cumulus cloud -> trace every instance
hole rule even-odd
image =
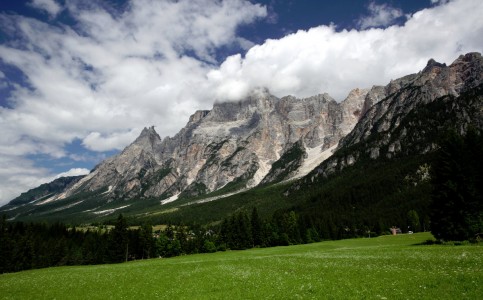
[[[338,31],[335,25],[314,27],[308,30],[301,30],[277,40],[268,40],[263,44],[252,47],[245,56],[235,55],[229,57],[216,69],[208,72],[208,80],[213,83],[217,98],[238,99],[257,86],[266,86],[277,96],[291,94],[301,97],[327,92],[338,100],[343,100],[351,89],[356,87],[365,88],[376,84],[385,85],[391,80],[421,70],[430,58],[443,62],[450,63],[461,54],[472,51],[483,52],[483,18],[479,15],[483,8],[483,2],[476,0],[456,0],[433,8],[421,10],[408,18],[404,25],[385,28],[372,28],[364,30],[346,30]]]
[[[25,75],[27,85],[16,84],[11,92],[8,108],[0,107],[0,158],[0,169],[5,170],[0,175],[0,204],[13,194],[3,192],[14,189],[19,193],[35,185],[35,179],[53,178],[50,171],[36,167],[25,155],[46,154],[55,157],[74,157],[64,147],[73,141],[80,141],[85,148],[96,151],[121,149],[132,141],[143,127],[154,125],[161,136],[173,135],[187,122],[189,115],[198,109],[209,109],[214,101],[238,100],[256,87],[266,87],[277,96],[293,95],[301,97],[327,92],[341,101],[352,88],[386,84],[391,80],[422,69],[430,57],[449,64],[461,53],[483,50],[483,20],[479,14],[483,9],[483,2],[478,0],[441,1],[408,17],[403,25],[388,27],[400,13],[389,6],[370,4],[367,18],[361,18],[360,29],[338,30],[336,25],[325,25],[293,33],[277,40],[269,40],[258,46],[236,35],[238,27],[268,16],[266,7],[243,0],[214,1],[210,0],[175,1],[137,0],[128,2],[122,11],[108,11],[95,1],[66,1],[63,10],[72,17],[75,25],[54,25],[22,16],[0,15],[0,28],[10,39],[0,45],[0,58],[4,64],[13,65]],[[217,50],[234,45],[247,51],[217,62]],[[14,161],[20,162],[15,170],[10,167]],[[33,1],[33,3],[58,3],[53,1]]]
[[[139,136],[140,132],[139,130],[131,130],[127,132],[118,133],[116,132],[103,137],[100,132],[93,132],[83,139],[83,144],[87,149],[95,151],[108,151],[114,149],[118,150],[122,150],[125,146],[134,141],[137,136]]]
[[[403,13],[401,9],[395,8],[385,3],[380,5],[373,2],[369,2],[368,9],[370,14],[359,19],[358,24],[361,29],[366,29],[372,27],[386,27],[393,24],[394,21],[403,16]]]
[[[54,0],[33,0],[28,4],[31,6],[47,13],[52,17],[54,17],[61,11],[62,7]]]

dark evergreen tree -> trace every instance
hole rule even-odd
[[[5,215],[3,215],[0,221],[0,274],[10,271],[12,268],[11,264],[12,260],[12,255],[11,248],[12,244],[11,240],[9,227],[7,224]]]
[[[161,232],[155,243],[155,252],[157,256],[164,257],[168,257],[168,245],[170,241],[164,232]]]
[[[263,223],[260,217],[259,216],[258,211],[256,207],[254,207],[251,214],[251,228],[253,241],[253,245],[255,246],[259,246],[261,247],[265,245],[264,231],[263,227]]]
[[[431,210],[431,231],[436,238],[444,240],[465,240],[472,239],[483,232],[483,143],[482,134],[470,129],[465,136],[461,136],[451,131],[442,143],[431,173],[433,188]]]
[[[188,235],[186,231],[186,226],[181,225],[176,227],[176,239],[180,242],[181,252],[181,253],[185,254],[190,253],[195,253],[197,252],[193,249],[193,245],[189,245],[188,240]],[[199,245],[198,247],[195,248],[199,248]]]
[[[99,264],[104,262],[104,258],[106,254],[107,242],[104,235],[103,235],[98,231],[92,232],[88,230],[85,234],[85,238],[83,239],[82,246],[84,261],[85,264]]]
[[[152,225],[148,224],[143,224],[140,229],[139,232],[139,236],[141,251],[141,259],[148,258],[148,259],[152,257],[154,248],[154,242],[152,230]]]
[[[126,220],[121,213],[117,219],[114,227],[111,231],[109,235],[110,239],[109,240],[109,261],[114,262],[121,262],[127,260],[129,252],[128,237],[128,228]]]
[[[168,224],[168,225],[164,231],[165,231],[165,234],[168,239],[174,239],[175,235],[175,232],[173,226],[170,224]]]
[[[252,247],[253,245],[252,233],[250,224],[250,220],[247,213],[243,211],[238,213],[236,219],[236,230],[238,239],[237,242],[237,249],[247,249]]]

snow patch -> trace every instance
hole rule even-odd
[[[109,185],[108,190],[102,193],[101,194],[101,195],[106,194],[111,192],[113,188],[112,185]]]
[[[99,208],[101,206],[97,206],[99,207],[96,207],[92,209],[85,210],[82,212],[91,212]]]
[[[67,209],[74,206],[79,204],[83,202],[85,200],[83,200],[67,205],[53,210],[53,212],[61,211],[62,210]]]
[[[36,205],[41,205],[51,202],[55,200],[59,197],[58,195],[54,195],[44,200],[37,203],[34,204]]]
[[[116,208],[110,209],[99,211],[93,212],[93,213],[98,215],[102,214],[106,215],[114,213],[116,211],[130,206],[130,204],[128,205],[123,206]]]
[[[229,193],[218,196],[207,198],[196,201],[191,202],[181,205],[182,206],[188,206],[193,204],[197,204],[209,202],[224,198],[240,193],[248,190],[248,188],[243,189],[233,192]]]
[[[15,206],[11,208],[7,209],[6,209],[1,210],[5,212],[6,211],[11,211],[15,209],[24,206],[22,205],[18,205],[20,206]]]
[[[206,163],[206,159],[201,159],[201,160],[197,162],[197,163],[187,174],[187,186],[191,185],[191,184],[196,178],[196,177],[201,169],[205,164]],[[176,200],[175,198],[173,201]],[[167,201],[166,203],[168,203]],[[177,198],[177,195],[176,196]]]
[[[18,214],[17,214],[14,216],[6,220],[8,221],[12,221],[16,219],[20,214],[19,212]]]
[[[266,159],[260,159],[259,163],[259,167],[255,174],[254,173],[253,179],[249,182],[248,187],[250,188],[255,186],[258,185],[269,172],[271,168],[270,160]]]
[[[308,157],[304,160],[301,166],[298,170],[293,179],[296,179],[305,176],[324,161],[332,155],[337,146],[335,145],[325,150],[322,150],[322,147],[318,146],[313,148],[306,148],[306,152]]]
[[[197,134],[208,137],[233,136],[231,129],[235,128],[239,128],[248,123],[248,120],[244,119],[230,122],[206,122],[202,123],[199,127],[195,129],[194,134],[195,135]]]
[[[177,195],[174,195],[166,199],[160,201],[160,204],[163,205],[174,201],[178,199],[179,194],[175,194]]]

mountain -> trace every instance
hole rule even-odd
[[[428,153],[438,148],[437,137],[444,129],[451,128],[462,134],[471,125],[483,130],[480,90],[483,83],[483,59],[480,53],[469,53],[461,56],[449,66],[438,63],[431,59],[422,72],[404,77],[391,83],[384,88],[387,97],[380,101],[372,101],[368,104],[364,103],[364,107],[369,107],[353,130],[339,142],[337,153],[316,168],[312,174],[316,177],[320,175],[325,177],[355,163],[359,160],[374,160],[381,157],[388,158]]]
[[[11,201],[10,201],[9,205],[22,205],[39,201],[45,200],[50,197],[57,194],[63,192],[67,188],[74,184],[85,176],[70,176],[68,177],[64,177],[58,178],[49,183],[43,184],[36,188],[30,190],[22,194]]]
[[[119,154],[106,160],[99,165],[88,175],[57,197],[61,199],[83,191],[102,191],[111,199],[127,199],[135,197],[157,197],[166,198],[181,195],[194,196],[211,192],[224,188],[243,188],[254,187],[262,181],[268,184],[271,180],[265,176],[275,171],[270,169],[279,159],[297,143],[303,149],[295,159],[302,165],[307,152],[317,149],[312,156],[321,156],[322,152],[336,145],[340,138],[348,133],[357,122],[367,91],[356,89],[340,104],[326,94],[303,99],[298,99],[290,96],[279,99],[270,94],[267,90],[260,89],[255,91],[243,101],[218,103],[209,111],[199,111],[192,115],[186,126],[175,136],[161,139],[153,127],[144,129],[139,137]],[[294,167],[292,171],[277,179],[282,180],[287,178],[299,169]]]
[[[43,201],[20,207],[11,202],[1,210],[18,219],[26,218],[75,219],[85,220],[102,218],[118,211],[142,218],[149,215],[186,217],[189,209],[191,217],[209,214],[205,220],[214,220],[226,213],[256,203],[272,210],[291,207],[308,209],[307,198],[316,199],[338,180],[345,185],[337,184],[338,190],[330,190],[332,195],[349,190],[352,183],[370,177],[371,172],[385,174],[389,166],[398,167],[404,165],[396,177],[413,175],[426,159],[426,155],[438,148],[438,136],[450,127],[463,134],[470,125],[482,130],[481,92],[483,79],[483,60],[480,53],[470,53],[461,56],[449,66],[430,60],[423,71],[391,81],[388,85],[353,90],[344,101],[338,103],[327,94],[301,99],[290,96],[277,98],[264,89],[255,90],[242,101],[216,103],[210,111],[197,111],[190,118],[186,126],[175,136],[161,139],[153,127],[145,128],[137,139],[119,154],[102,162],[88,175]],[[333,203],[324,202],[327,212]],[[262,198],[251,190],[265,193]],[[223,201],[212,201],[224,197]],[[391,182],[396,188],[399,183]],[[365,182],[364,189],[370,189]],[[274,197],[276,202],[268,203]],[[286,181],[299,179],[293,183]]]

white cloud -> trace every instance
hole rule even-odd
[[[277,96],[291,94],[302,97],[327,92],[338,100],[344,99],[352,88],[358,87],[363,88],[377,84],[384,85],[391,80],[421,70],[430,58],[443,62],[450,63],[461,54],[472,51],[483,52],[483,19],[480,14],[483,9],[483,2],[478,0],[456,0],[449,3],[420,11],[410,16],[403,26],[392,26],[385,29],[374,28],[363,30],[337,31],[335,26],[321,26],[305,31],[301,30],[277,40],[267,40],[264,44],[255,46],[248,51],[245,56],[235,55],[226,59],[219,68],[211,71],[208,76],[218,98],[236,99],[243,96],[248,91],[258,86],[266,86]]]
[[[358,24],[361,29],[366,29],[372,27],[386,27],[393,24],[394,21],[403,16],[403,13],[401,9],[395,8],[385,3],[379,5],[374,2],[369,2],[368,8],[370,15],[363,17],[359,19]]]
[[[31,6],[40,10],[47,12],[50,16],[55,17],[62,9],[62,7],[54,0],[33,0],[28,4]]]
[[[123,132],[119,133],[117,132],[104,136],[98,132],[94,132],[90,133],[87,137],[85,137],[82,144],[89,150],[98,151],[108,151],[114,149],[121,150],[127,145],[133,142],[137,136],[139,136],[141,130],[135,129],[127,132]]]
[[[0,81],[0,89],[3,89],[8,87],[8,83],[4,80],[6,78],[4,73],[1,70],[0,72],[0,79],[3,81]]]
[[[131,2],[124,14],[115,17],[92,2],[88,7],[81,1],[66,2],[67,8],[77,21],[75,29],[68,26],[58,27],[20,16],[0,16],[4,30],[16,36],[16,43],[0,45],[0,57],[5,63],[15,65],[26,75],[32,88],[18,86],[12,95],[14,109],[0,109],[2,128],[6,133],[0,140],[0,145],[13,145],[24,144],[23,150],[28,153],[41,144],[47,144],[58,156],[63,145],[77,138],[83,140],[86,146],[96,150],[118,149],[127,143],[126,134],[136,128],[143,128],[146,124],[157,125],[161,135],[173,134],[195,109],[210,107],[211,101],[206,84],[205,75],[210,68],[217,48],[235,43],[247,48],[250,42],[236,36],[237,27],[266,16],[266,8],[246,1],[229,0],[225,1],[197,0],[169,1],[138,0]],[[202,60],[187,56],[188,52],[193,53]],[[89,143],[95,136],[96,144]],[[98,144],[104,140],[106,145]]]
[[[89,174],[90,170],[83,168],[73,168],[69,170],[56,175],[55,178],[56,179],[61,177],[76,176],[85,175]]]

